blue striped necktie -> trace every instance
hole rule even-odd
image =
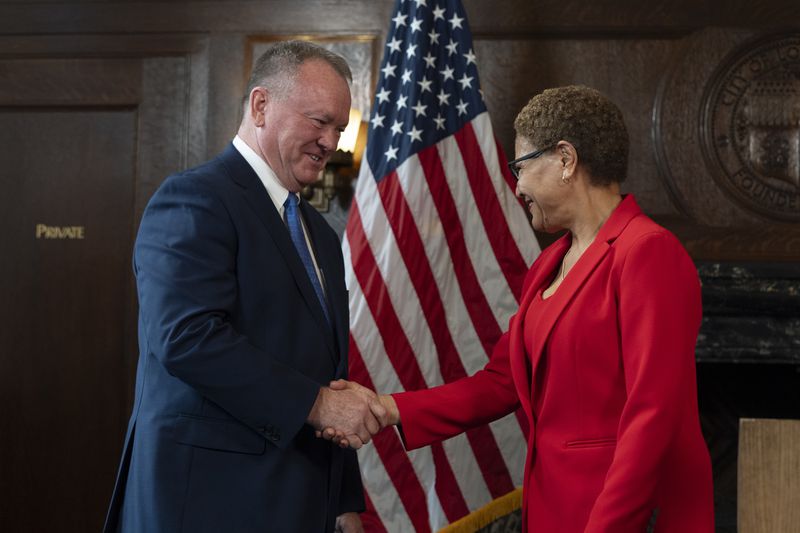
[[[294,193],[290,193],[287,198],[284,204],[284,215],[286,223],[288,227],[291,239],[299,255],[307,274],[316,293],[329,326],[331,323],[322,287],[313,262],[309,249],[307,245],[298,207],[299,197]]]

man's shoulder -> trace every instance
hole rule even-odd
[[[230,158],[227,150],[215,157],[196,166],[185,169],[170,175],[165,179],[160,188],[174,188],[205,189],[216,190],[233,185],[231,170],[225,161]]]

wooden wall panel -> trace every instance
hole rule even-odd
[[[513,150],[513,122],[516,115],[532,96],[549,87],[577,84],[589,85],[603,92],[619,105],[622,110],[631,139],[629,174],[624,190],[635,191],[640,205],[649,213],[677,214],[659,177],[651,131],[653,102],[662,72],[667,66],[676,43],[671,39],[594,39],[520,38],[515,40],[493,39],[476,39],[475,46],[482,86],[495,129],[510,160]]]

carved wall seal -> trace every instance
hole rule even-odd
[[[702,99],[701,137],[703,152],[709,171],[721,189],[742,207],[770,218],[792,222],[800,221],[800,34],[769,37],[739,46],[722,61],[706,87]]]

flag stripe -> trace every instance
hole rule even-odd
[[[437,147],[445,178],[451,194],[462,227],[470,230],[464,232],[463,239],[479,284],[486,297],[489,308],[498,326],[516,306],[516,300],[509,286],[490,244],[491,237],[488,233],[477,206],[477,200],[473,195],[473,191],[466,178],[468,172],[463,163],[461,151],[454,135],[439,142]]]
[[[416,390],[425,388],[425,383],[413,353],[393,307],[385,284],[378,274],[378,268],[375,259],[368,247],[366,238],[362,231],[358,205],[354,202],[349,217],[347,232],[354,273],[360,284],[365,298],[374,318],[380,334],[384,340],[387,355],[406,390]],[[452,521],[463,516],[469,511],[457,484],[451,467],[445,456],[440,444],[433,444],[432,448],[436,472],[436,490],[447,518]],[[442,492],[448,497],[443,499]]]
[[[480,368],[488,361],[488,357],[480,346],[457,285],[452,276],[453,267],[443,232],[437,228],[444,228],[429,199],[431,195],[425,180],[416,178],[424,172],[416,157],[411,157],[397,169],[397,176],[406,198],[425,199],[411,203],[405,202],[413,214],[409,218],[417,225],[417,233],[428,236],[423,242],[428,261],[434,273],[435,281],[441,294],[445,295],[446,320],[453,338],[457,338],[459,342],[459,353],[465,365],[470,362],[474,365],[471,373]],[[445,448],[470,509],[475,509],[489,501],[490,492],[483,490],[485,483],[470,481],[479,470],[473,453],[458,454],[453,450],[464,450],[461,436],[445,442]],[[518,442],[525,442],[514,419],[505,418],[491,425],[495,438],[506,437],[507,441],[516,438]],[[500,448],[506,463],[498,462],[499,466],[517,478],[520,470],[518,466],[524,463],[524,455],[519,446],[507,449]],[[372,182],[368,177],[362,174],[359,198],[375,198]],[[382,233],[386,236],[379,241],[385,246],[387,241],[392,241],[392,233],[386,228],[380,229],[374,224],[371,228],[377,233]],[[358,315],[353,315],[353,324],[358,326],[369,317]],[[395,267],[389,275],[396,277],[400,269]],[[388,382],[389,390],[398,390]],[[428,380],[428,386],[439,385]],[[384,214],[382,210],[373,210],[374,213]],[[366,331],[374,331],[375,327],[368,327]],[[382,360],[381,355],[371,359]],[[519,486],[521,479],[513,483]]]
[[[500,161],[501,170],[503,178],[508,185],[511,190],[516,190],[517,181],[507,166],[505,161]],[[495,139],[495,148],[498,154],[504,154],[504,151],[499,141],[499,139]],[[517,199],[519,205],[524,206],[524,205],[521,199]]]
[[[385,352],[382,338],[375,333],[378,329],[369,310],[359,284],[354,279],[352,269],[348,269],[350,293],[352,325],[351,338],[355,346],[358,359],[353,364],[357,367],[364,367],[373,384],[380,384],[376,390],[389,391],[399,391],[403,390],[400,380],[391,364],[387,364],[388,358]],[[402,461],[390,459],[385,466],[373,446],[367,446],[358,451],[365,487],[367,491],[374,495],[373,501],[378,508],[378,513],[389,531],[409,531],[413,530],[397,497],[397,489],[393,484],[387,470],[400,468]],[[413,470],[405,469],[415,475],[423,487],[434,487],[435,473],[432,454],[429,447],[409,453],[401,453],[411,463]],[[432,529],[437,530],[448,523],[435,490],[430,489],[427,494],[429,521]],[[349,251],[349,244],[345,238],[345,249]]]
[[[417,477],[395,431],[389,430],[377,434],[373,439],[373,446],[385,466],[393,484],[396,488],[400,499],[413,526],[416,531],[429,531],[429,520],[425,492]],[[349,350],[350,376],[359,383],[373,390],[375,389],[356,344],[351,335]]]
[[[494,135],[478,80],[477,66],[465,13],[459,0],[397,0],[387,35],[370,122],[368,141],[343,244],[351,311],[352,378],[387,392],[434,387],[474,373],[485,365],[518,303],[523,277],[538,250],[526,213],[513,192],[516,184],[505,167],[505,158]],[[521,483],[525,456],[525,421],[519,412],[432,446],[405,453],[397,433],[390,431],[375,436],[375,446],[364,446],[359,452],[371,515],[383,524],[379,532],[436,530]],[[416,511],[425,503],[427,518],[419,518]]]
[[[524,276],[527,270],[525,262],[509,230],[505,216],[499,204],[497,195],[487,170],[473,129],[470,123],[455,133],[455,138],[461,151],[462,159],[477,207],[482,217],[484,226],[492,237],[489,241],[495,256],[499,260],[501,269],[506,278],[515,298],[519,303]]]
[[[443,166],[435,147],[423,150],[417,154],[424,170],[424,176],[431,192],[431,199],[436,207],[443,225],[449,229],[445,235],[453,262],[454,274],[458,281],[473,324],[486,354],[490,355],[495,342],[499,339],[501,332],[474,270],[464,238],[464,232],[458,214],[458,210],[446,181]]]
[[[365,501],[365,512],[362,518],[362,524],[365,530],[374,533],[388,533],[388,531],[382,522],[377,516],[377,511],[368,493],[365,491],[364,495]]]
[[[495,136],[488,113],[480,114],[473,122],[473,128],[482,153],[486,167],[490,175],[497,194],[496,196],[513,239],[510,245],[516,246],[523,259],[523,265],[530,265],[538,254],[540,250],[537,242],[532,236],[531,227],[524,202],[516,196],[516,180],[508,169],[506,155]],[[511,312],[517,311],[515,305]],[[528,272],[526,267],[522,272]]]
[[[377,275],[381,276],[386,286],[392,308],[397,315],[401,326],[412,348],[416,363],[420,368],[426,386],[433,386],[443,383],[437,359],[428,355],[435,353],[435,345],[432,333],[427,326],[427,322],[418,320],[423,313],[421,304],[413,288],[409,273],[405,268],[394,233],[380,197],[377,184],[374,180],[366,178],[355,195],[360,209],[362,197],[367,203],[367,208],[359,212],[365,237],[371,248],[378,270]]]
[[[444,382],[449,383],[467,375],[444,319],[444,309],[429,263],[421,259],[426,256],[416,225],[406,222],[414,219],[394,173],[379,183],[378,189],[386,214],[394,232],[399,249],[423,309],[423,313],[430,327],[436,347],[439,366]],[[467,436],[473,449],[480,469],[492,496],[498,497],[514,489],[503,457],[499,450],[493,434],[486,425],[469,431]]]
[[[419,177],[425,173],[418,157],[407,159],[405,164],[398,169],[398,181],[407,200],[413,221],[419,234],[425,236],[422,242],[427,260],[431,268],[437,289],[442,298],[442,305],[446,312],[443,318],[442,327],[446,327],[457,344],[459,356],[468,374],[474,373],[488,362],[488,355],[485,351],[475,330],[457,280],[453,276],[453,261],[448,248],[445,233],[445,228],[431,199],[432,195],[426,180]],[[418,199],[412,202],[407,199]],[[429,386],[435,385],[429,382]]]

